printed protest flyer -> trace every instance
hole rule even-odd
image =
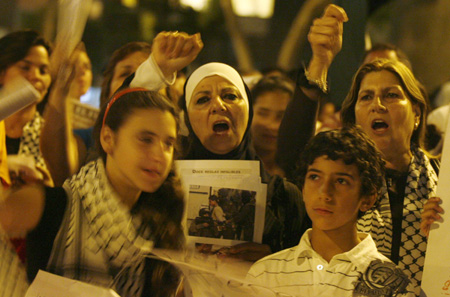
[[[194,161],[176,161],[176,167],[181,177],[186,199],[185,226],[189,245],[193,245],[205,252],[208,248],[212,254],[225,247],[245,242],[254,242],[261,243],[264,226],[265,204],[267,193],[267,185],[261,183],[260,172],[260,165],[258,161],[202,160]]]

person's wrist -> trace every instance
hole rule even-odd
[[[164,78],[168,79],[172,77],[175,72],[176,74],[176,70],[171,69],[168,65],[161,65],[160,67],[161,71],[164,76]]]
[[[150,63],[153,63],[154,67],[153,67],[164,82],[167,85],[171,85],[175,82],[176,76],[176,71],[173,71],[166,63],[162,63],[162,61],[158,61],[159,59],[153,54],[151,54],[149,58]]]
[[[311,74],[307,69],[305,69],[304,74],[305,79],[305,83],[304,87],[308,88],[309,89],[313,89],[317,88],[318,89],[323,93],[327,94],[328,92],[328,84],[326,78],[323,76],[316,77],[312,75]]]
[[[167,77],[171,76],[172,73],[167,64],[162,61],[158,60],[155,58],[154,57],[154,62],[155,62],[159,69],[161,74],[165,77]]]
[[[302,88],[305,93],[310,97],[309,95],[314,96],[322,94],[328,94],[328,86],[326,78],[327,77],[326,72],[315,72],[311,73],[309,69],[307,70],[304,66],[298,71],[297,85]]]

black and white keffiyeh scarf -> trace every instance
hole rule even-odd
[[[34,118],[24,126],[22,135],[20,139],[20,145],[18,155],[29,155],[34,157],[36,165],[37,165],[43,168],[47,168],[45,162],[40,150],[40,135],[42,127],[43,127],[44,121],[41,115],[36,111]]]
[[[429,160],[421,150],[417,148],[412,148],[413,156],[409,168],[404,197],[401,242],[398,265],[410,278],[415,288],[415,292],[417,296],[419,295],[427,242],[426,238],[420,231],[420,223],[421,219],[420,214],[426,201],[435,195],[437,184],[437,176]],[[381,194],[375,206],[364,214],[358,221],[357,226],[358,231],[363,232],[370,233],[377,245],[378,251],[387,257],[391,257],[392,237],[393,231],[391,210],[386,182],[384,182]]]
[[[116,290],[121,297],[141,296],[144,285],[144,269],[145,261],[144,256],[149,253],[154,243],[150,239],[150,230],[142,225],[142,221],[136,216],[132,217],[128,208],[120,202],[118,195],[113,189],[107,178],[102,160],[98,159],[84,166],[77,175],[66,181],[63,186],[68,196],[68,203],[63,222],[54,243],[48,266],[49,271],[63,276],[106,287],[110,287]]]

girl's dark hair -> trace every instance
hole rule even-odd
[[[184,210],[184,202],[180,179],[175,172],[173,165],[167,178],[158,190],[153,193],[143,193],[132,212],[139,213],[145,224],[151,229],[152,239],[156,248],[162,248],[181,249],[184,245],[184,235],[181,223]],[[178,131],[178,112],[174,105],[165,96],[153,91],[147,91],[139,89],[139,91],[132,91],[117,98],[110,107],[105,119],[105,123],[112,131],[117,132],[127,119],[136,109],[155,109],[168,112],[172,114],[176,121]],[[152,281],[149,296],[171,296],[176,289],[179,283],[179,273],[170,265],[166,262],[148,259],[146,263],[146,278]],[[100,133],[103,123],[103,119],[107,106],[105,103],[100,112],[94,127],[94,134],[97,150],[104,162],[106,162],[106,153],[103,149],[100,142]]]
[[[355,164],[359,172],[361,183],[361,195],[371,195],[379,193],[383,184],[385,168],[381,153],[377,149],[375,143],[360,129],[356,127],[344,127],[343,129],[331,130],[319,133],[309,141],[302,155],[298,173],[299,184],[302,189],[303,187],[308,168],[318,157],[325,156],[334,161],[341,160],[348,165]]]
[[[111,129],[112,131],[117,132],[129,116],[137,109],[157,109],[163,111],[167,111],[173,115],[176,121],[178,131],[178,124],[179,124],[177,108],[163,95],[153,91],[132,91],[121,96],[113,103],[109,109],[105,119],[103,120],[108,104],[104,104],[101,109],[95,124],[93,133],[96,145],[97,154],[103,159],[104,163],[106,160],[106,153],[103,149],[100,142],[100,133],[103,123]],[[120,89],[116,94],[121,91]]]
[[[0,48],[1,52],[0,57],[0,74],[12,65],[24,59],[27,55],[30,49],[35,46],[43,46],[48,52],[50,57],[52,50],[50,43],[41,36],[35,31],[31,30],[23,30],[10,33],[6,35],[0,39]]]
[[[136,52],[142,52],[150,54],[151,52],[151,44],[144,42],[131,42],[124,45],[118,49],[113,52],[107,65],[103,73],[103,79],[101,87],[100,106],[103,106],[108,100],[111,97],[110,90],[111,83],[114,75],[114,71],[116,64],[123,60],[128,56]]]
[[[184,234],[182,226],[182,221],[184,209],[184,197],[181,185],[181,182],[173,167],[166,180],[156,192],[152,193],[143,193],[138,204],[139,211],[144,223],[150,228],[155,248],[174,249],[179,250],[184,247]],[[148,259],[146,263],[146,277],[150,280],[151,286],[151,290],[146,296],[173,296],[180,282],[180,274],[178,270],[167,262],[152,259]]]

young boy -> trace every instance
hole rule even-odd
[[[370,235],[356,232],[356,222],[359,216],[373,206],[382,184],[384,169],[384,163],[373,142],[358,128],[345,128],[320,133],[313,138],[304,150],[299,171],[299,180],[307,213],[312,221],[312,228],[305,232],[298,246],[281,251],[262,259],[254,264],[249,271],[247,276],[250,281],[289,296],[414,296],[408,277],[387,258],[379,253]]]

